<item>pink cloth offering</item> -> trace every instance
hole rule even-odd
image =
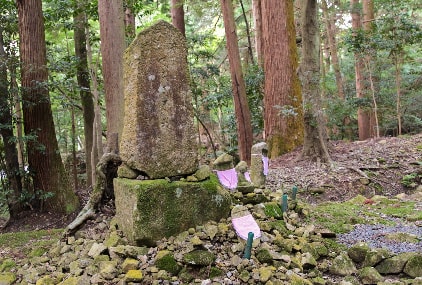
[[[268,171],[269,163],[268,157],[264,156],[262,156],[263,168],[263,173],[266,177],[268,175]]]
[[[236,171],[233,167],[232,169],[221,171],[217,171],[217,175],[220,182],[223,186],[230,189],[234,189],[237,187],[238,179]]]
[[[233,218],[232,221],[233,226],[238,236],[245,240],[249,239],[248,238],[248,233],[253,231],[254,235],[254,239],[260,237],[261,233],[260,229],[258,225],[254,219],[251,214],[245,216],[237,218]]]
[[[245,178],[248,182],[251,182],[250,173],[249,172],[245,172],[244,174]]]

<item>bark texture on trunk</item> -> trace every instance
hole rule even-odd
[[[107,143],[109,138],[116,136],[120,142],[123,126],[124,103],[123,86],[123,53],[126,47],[125,38],[123,4],[122,0],[116,0],[112,1],[106,0],[99,0],[98,7],[100,23],[100,33],[101,45],[102,63],[106,104],[107,132]],[[114,149],[116,143],[112,142],[108,147],[108,151],[118,153],[118,149]]]
[[[253,139],[250,110],[248,104],[246,94],[246,89],[241,66],[238,43],[234,18],[233,6],[231,0],[221,0],[227,45],[231,76],[236,118],[237,122],[238,143],[240,159],[247,162],[250,166],[251,150],[253,142]]]
[[[304,143],[302,155],[313,160],[319,160],[325,162],[331,162],[328,152],[327,143],[328,137],[325,131],[325,124],[321,106],[320,83],[320,49],[319,26],[317,14],[318,5],[316,0],[302,0],[302,19],[301,23],[303,40],[302,43],[302,57],[300,70],[301,72],[303,99],[304,97],[304,121],[305,125],[304,132]]]
[[[185,31],[184,9],[183,4],[184,0],[171,0],[171,12],[172,24],[184,35],[182,36],[186,36]]]
[[[47,84],[48,79],[44,25],[43,20],[41,0],[18,0],[17,4],[19,17],[20,53],[22,66],[21,70],[23,111],[25,135],[32,138],[27,144],[29,168],[34,174],[33,180],[35,191],[42,191],[40,199],[45,202],[44,209],[53,212],[74,212],[79,205],[78,198],[70,187],[69,178],[64,168],[60,155],[56,137]]]
[[[265,108],[264,117],[264,133],[269,149],[269,157],[274,158],[292,150],[303,143],[303,121],[302,98],[299,78],[298,77],[298,60],[296,44],[296,37],[294,19],[293,1],[283,0],[266,0],[261,2],[262,16],[264,59],[264,70],[265,74],[264,91],[264,104]]]
[[[84,128],[84,138],[86,166],[87,180],[87,187],[92,187],[92,179],[91,175],[93,167],[91,158],[91,154],[93,146],[93,138],[94,106],[93,97],[90,88],[90,77],[88,67],[85,28],[87,24],[87,20],[84,8],[83,1],[79,0],[74,17],[74,34],[75,54],[78,59],[77,70],[77,80],[80,91],[79,90],[83,110]]]

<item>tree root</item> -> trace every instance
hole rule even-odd
[[[96,211],[104,199],[111,199],[114,193],[113,188],[113,180],[117,175],[117,169],[121,162],[120,156],[114,153],[105,153],[101,158],[99,162],[96,167],[96,174],[97,176],[96,183],[93,190],[87,203],[74,220],[66,227],[64,232],[63,237],[66,237],[75,233],[80,226],[84,224],[85,221],[94,217],[95,217]]]

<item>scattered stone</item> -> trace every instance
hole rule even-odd
[[[358,271],[358,275],[360,279],[363,284],[378,284],[378,282],[382,282],[384,279],[377,270],[373,267],[364,267]]]
[[[411,256],[408,260],[403,270],[403,272],[413,278],[422,277],[422,254],[416,254],[418,255]]]
[[[411,257],[415,256],[415,253],[403,253],[398,255],[385,259],[382,261],[375,267],[379,273],[384,274],[397,274],[403,271],[403,269],[405,265]]]
[[[222,171],[227,170],[234,168],[233,159],[234,158],[230,155],[226,153],[223,153],[214,160],[212,165],[214,170]]]
[[[89,256],[94,258],[100,255],[107,249],[107,245],[106,247],[103,243],[94,243],[88,253]]]
[[[142,280],[143,279],[143,275],[141,270],[129,270],[125,275],[124,279],[125,279],[126,282],[138,282]]]
[[[330,268],[330,273],[337,275],[343,276],[347,276],[356,273],[357,270],[355,265],[353,262],[346,253],[342,253],[333,259],[332,265]]]
[[[135,270],[137,269],[139,265],[139,261],[135,259],[131,258],[126,258],[123,263],[122,266],[122,270],[125,274],[126,273],[131,270]]]
[[[366,256],[370,249],[369,245],[368,244],[363,242],[360,242],[356,244],[349,248],[347,252],[349,257],[355,262],[360,263],[364,261]]]
[[[371,267],[375,266],[381,262],[381,261],[390,257],[391,257],[392,254],[386,249],[379,248],[377,249],[372,249],[369,251],[367,253],[364,260],[363,265],[365,267]]]

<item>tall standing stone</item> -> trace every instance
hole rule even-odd
[[[264,188],[266,180],[266,168],[268,168],[268,165],[265,165],[265,161],[268,162],[268,148],[266,142],[262,142],[256,144],[252,146],[251,153],[251,159],[250,174],[251,182],[258,188]]]
[[[184,37],[177,29],[167,22],[161,21],[140,33],[125,52],[124,59],[125,110],[124,127],[120,148],[120,154],[124,163],[131,168],[153,179],[190,174],[196,171],[198,166],[197,153],[197,135],[193,123],[194,118],[193,114],[192,97],[190,92],[187,59],[187,50]]]

